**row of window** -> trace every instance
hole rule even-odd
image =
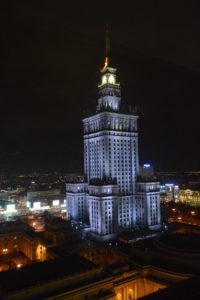
[[[125,130],[123,131],[131,130],[135,130],[135,125],[134,121],[121,121],[114,119],[116,120],[105,121],[107,120],[100,120],[94,121],[89,124],[86,124],[84,127],[84,133],[97,131],[105,129],[116,130]]]

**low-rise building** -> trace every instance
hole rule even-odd
[[[186,204],[193,206],[200,206],[200,191],[196,190],[186,189],[181,189],[179,193],[179,201]]]

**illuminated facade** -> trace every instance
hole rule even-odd
[[[179,200],[179,187],[178,185],[170,184],[165,184],[160,186],[160,196],[161,202],[167,202],[171,201],[178,202]]]
[[[187,204],[193,206],[200,206],[200,191],[187,189],[185,190],[180,190],[179,195],[179,201]]]
[[[160,212],[159,183],[145,182],[138,183],[139,168],[137,115],[132,111],[123,111],[121,104],[121,88],[116,77],[116,69],[109,66],[109,60],[107,56],[104,67],[101,71],[101,81],[98,87],[98,92],[99,96],[96,110],[96,114],[83,119],[84,139],[84,175],[85,183],[71,183],[66,185],[67,195],[67,218],[82,221],[89,219],[91,232],[98,237],[109,238],[113,236],[121,229],[134,227],[135,225],[159,226],[160,222]]]
[[[16,268],[16,267],[20,261],[20,265],[26,265],[29,261],[29,265],[33,261],[43,261],[47,259],[45,241],[42,241],[39,239],[30,235],[24,231],[17,231],[15,232],[5,232],[0,234],[0,272],[9,269]],[[11,264],[10,261],[16,262]]]

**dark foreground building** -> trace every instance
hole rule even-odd
[[[50,243],[45,249],[44,261],[40,262],[33,260],[31,265],[22,266],[19,268],[0,272],[0,299],[5,300],[67,299],[68,300],[93,300],[97,299],[108,300],[135,300],[149,295],[150,299],[196,299],[194,295],[199,295],[200,285],[198,285],[200,272],[199,235],[189,233],[183,234],[167,234],[157,238],[153,238],[137,242],[133,244],[118,244],[108,245],[96,243],[92,246],[86,246],[84,241],[71,240],[56,244]],[[5,261],[9,258],[9,254],[1,254],[0,261]],[[31,248],[33,253],[38,250],[33,242]],[[60,236],[60,228],[58,232],[54,230],[54,236]],[[10,232],[6,236],[3,232],[4,239],[10,237]]]
[[[127,270],[128,272],[124,278],[123,272],[114,276],[103,270],[103,268],[95,264],[83,257],[77,254],[73,254],[45,262],[41,263],[37,263],[31,266],[27,266],[18,270],[12,270],[0,273],[0,299],[9,300],[20,300],[53,299],[59,299],[76,300],[83,299],[87,300],[102,299],[117,300],[136,299],[166,286],[165,285],[148,279],[144,282],[139,273],[135,270]]]

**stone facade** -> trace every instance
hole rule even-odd
[[[155,183],[146,183],[142,184],[142,192],[140,191],[141,186],[138,182],[139,168],[137,115],[129,108],[129,112],[123,110],[121,104],[121,89],[116,77],[116,69],[109,67],[106,63],[104,67],[101,71],[101,82],[98,87],[99,98],[96,113],[83,119],[84,141],[84,183],[76,182],[67,184],[66,188],[67,192],[67,218],[79,221],[89,220],[91,233],[99,237],[108,239],[113,236],[119,231],[125,229],[130,229],[136,225],[159,226],[160,222],[160,212],[159,183],[156,183],[156,190],[149,191],[149,188]]]

